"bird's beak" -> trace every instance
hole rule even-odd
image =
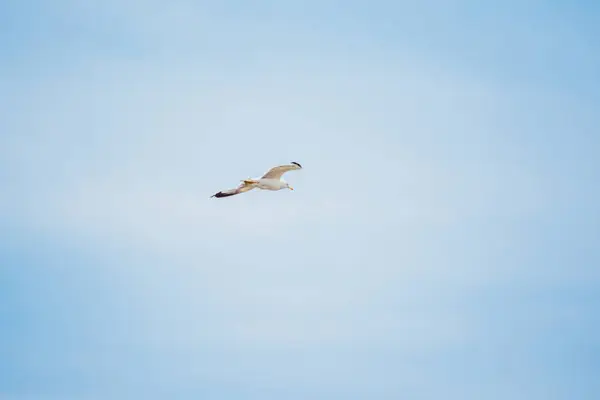
[[[290,186],[289,189],[293,191],[294,190],[293,187]]]

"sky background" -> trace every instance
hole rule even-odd
[[[600,389],[600,3],[591,1],[333,1],[142,1],[5,1],[0,9],[0,400],[119,399],[598,399]],[[274,165],[298,160],[305,168],[285,175],[296,191],[255,192],[219,200],[208,197]]]

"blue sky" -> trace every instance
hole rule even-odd
[[[506,1],[498,4],[470,1],[390,2],[160,1],[10,1],[0,4],[0,230],[0,398],[9,400],[173,398],[182,399],[596,399],[600,390],[600,160],[600,113],[600,6],[594,1]],[[286,176],[296,191],[256,192],[220,200],[207,197],[271,166],[293,160],[305,167]]]

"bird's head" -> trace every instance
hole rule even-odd
[[[293,191],[294,190],[293,187],[290,186],[289,183],[286,182],[285,185],[286,189],[287,187],[288,189]]]

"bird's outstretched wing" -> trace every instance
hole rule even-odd
[[[292,162],[288,165],[284,165],[273,167],[262,176],[261,179],[280,179],[284,173],[288,172],[288,171],[301,169],[302,167],[298,162]]]
[[[214,197],[218,198],[227,197],[235,195],[249,191],[255,188],[257,183],[253,182],[244,180],[237,188],[226,190],[220,191],[212,196],[210,198]]]

